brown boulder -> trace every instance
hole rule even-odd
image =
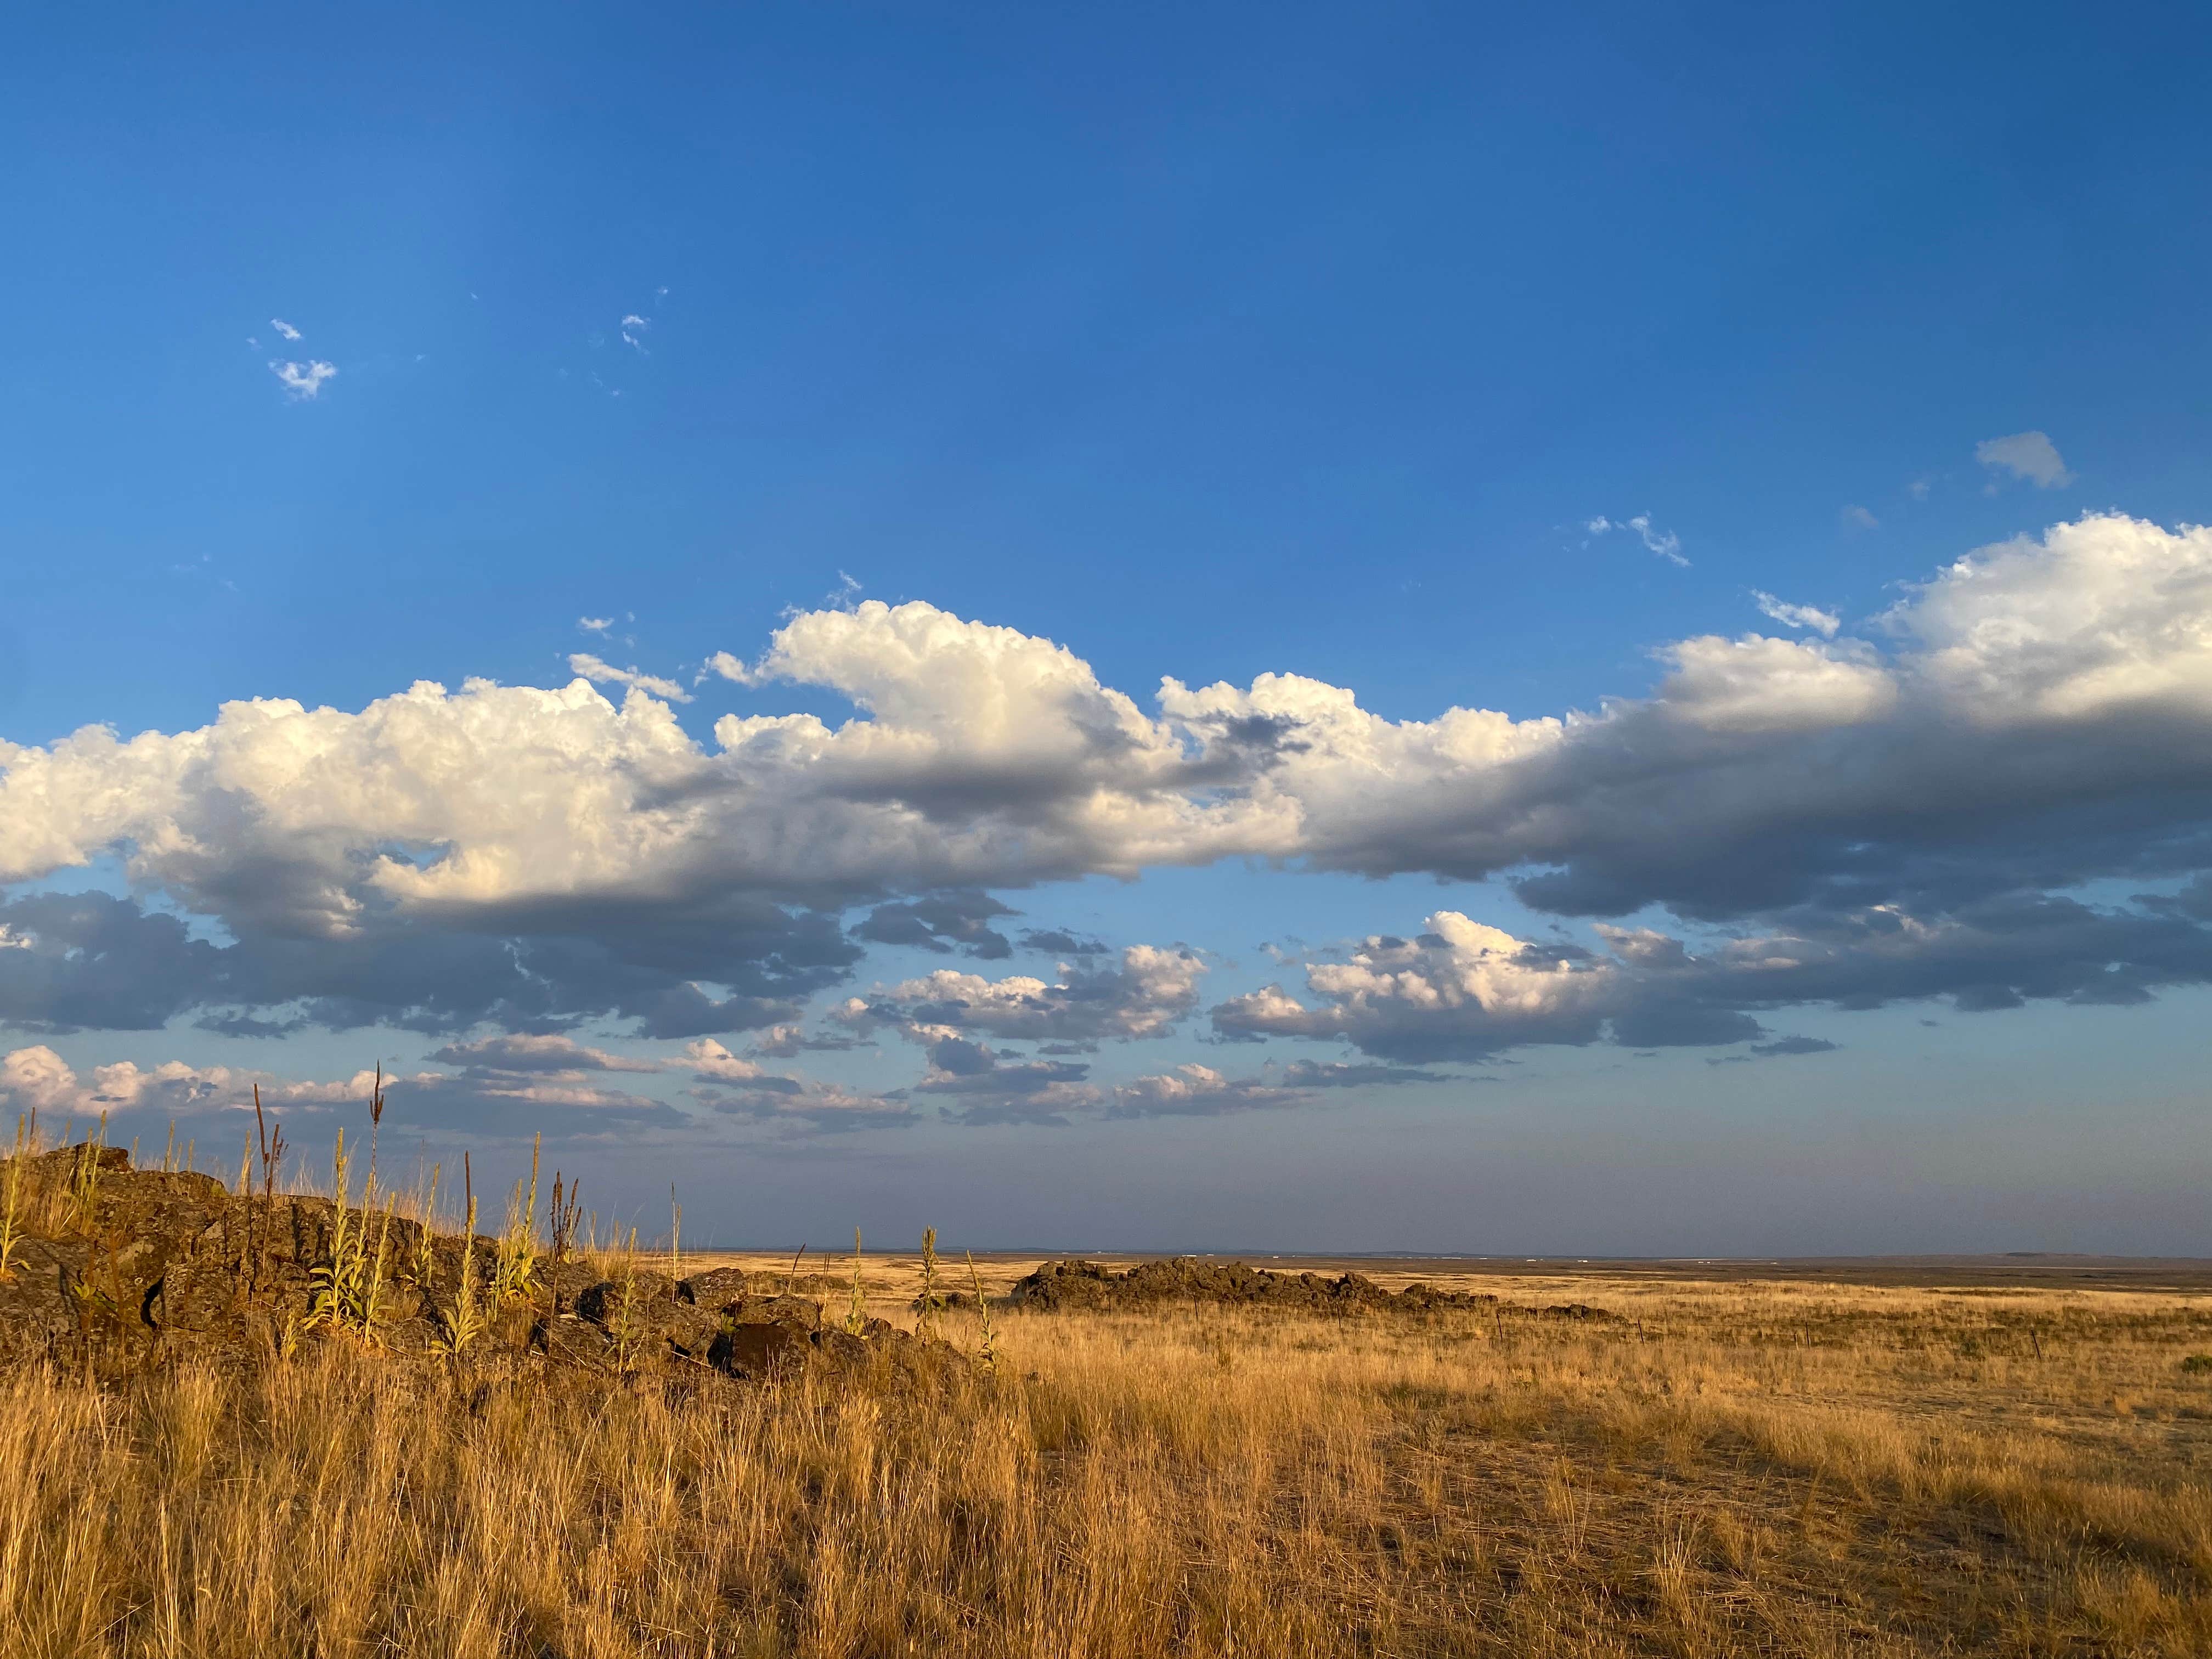
[[[810,1331],[797,1323],[779,1322],[731,1322],[715,1334],[705,1355],[709,1364],[726,1374],[751,1380],[761,1380],[787,1368],[803,1364],[812,1350]]]

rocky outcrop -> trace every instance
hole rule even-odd
[[[1041,1310],[1139,1309],[1176,1302],[1261,1306],[1305,1312],[1340,1314],[1465,1309],[1492,1304],[1497,1297],[1483,1294],[1443,1291],[1419,1282],[1392,1293],[1355,1272],[1331,1278],[1308,1272],[1287,1275],[1240,1262],[1181,1257],[1146,1262],[1120,1272],[1100,1263],[1075,1259],[1048,1261],[1016,1284],[1012,1293],[1018,1305]]]
[[[527,1273],[496,1276],[497,1240],[434,1235],[395,1212],[289,1194],[234,1195],[212,1176],[133,1169],[122,1150],[81,1145],[0,1162],[0,1203],[14,1190],[14,1235],[0,1278],[0,1362],[42,1360],[93,1376],[117,1376],[186,1358],[230,1367],[258,1364],[318,1341],[343,1339],[389,1352],[639,1376],[712,1374],[750,1382],[808,1366],[917,1384],[967,1364],[957,1351],[872,1318],[853,1331],[825,1328],[820,1304],[798,1296],[757,1293],[742,1270],[717,1268],[680,1279],[617,1259],[534,1259]],[[356,1240],[348,1313],[331,1315],[331,1285],[349,1258],[340,1238]]]

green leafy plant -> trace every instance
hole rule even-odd
[[[861,1230],[856,1225],[854,1234],[854,1255],[849,1306],[844,1328],[849,1334],[859,1335],[865,1326],[866,1316],[862,1277],[862,1246]]]
[[[531,1293],[539,1243],[535,1228],[535,1213],[539,1176],[540,1138],[534,1139],[532,1169],[526,1198],[522,1182],[518,1181],[508,1203],[504,1224],[495,1244],[491,1292],[495,1307],[526,1298]]]
[[[82,1145],[73,1169],[69,1190],[70,1226],[76,1231],[89,1231],[96,1209],[101,1170],[100,1153],[104,1151],[107,1116],[103,1113],[97,1138],[88,1138]]]
[[[459,1281],[453,1307],[443,1315],[432,1346],[447,1358],[458,1358],[483,1334],[489,1320],[477,1297],[473,1249],[477,1206],[471,1190],[466,1200],[465,1241]]]
[[[936,1288],[937,1266],[936,1229],[930,1227],[925,1229],[922,1240],[922,1278],[920,1300],[921,1307],[916,1323],[916,1335],[927,1338],[937,1334],[939,1301]]]
[[[621,1294],[611,1334],[615,1341],[617,1370],[626,1378],[635,1371],[644,1339],[641,1321],[637,1318],[636,1231],[632,1227],[623,1250],[617,1276]]]
[[[972,1287],[981,1321],[981,1345],[977,1358],[978,1366],[986,1372],[995,1372],[998,1364],[996,1333],[978,1271],[970,1251],[966,1256]]]
[[[311,1270],[312,1292],[307,1328],[324,1326],[372,1338],[381,1316],[381,1300],[393,1206],[386,1200],[373,1250],[368,1241],[370,1221],[376,1210],[350,1204],[349,1164],[341,1128],[334,1155],[335,1209],[329,1260]]]

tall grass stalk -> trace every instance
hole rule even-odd
[[[20,1113],[15,1149],[9,1161],[4,1212],[0,1214],[0,1281],[13,1280],[21,1236],[18,1231],[22,1174],[28,1158],[24,1119]]]
[[[433,1162],[425,1187],[418,1189],[416,1204],[417,1227],[413,1275],[417,1285],[427,1293],[435,1266],[434,1232],[438,1186],[441,1166]]]
[[[866,1307],[862,1279],[862,1238],[860,1227],[855,1226],[854,1264],[848,1310],[844,1327],[849,1334],[858,1334],[864,1329],[866,1319]]]

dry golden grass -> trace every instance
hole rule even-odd
[[[374,1354],[337,1337],[240,1380],[179,1369],[102,1393],[36,1370],[0,1381],[0,1647],[11,1655],[764,1656],[1931,1653],[2212,1654],[2212,1379],[2180,1364],[2212,1346],[2212,1304],[2189,1296],[1491,1279],[1480,1285],[1517,1304],[1595,1301],[1626,1316],[1600,1327],[1506,1313],[1318,1320],[1194,1307],[1141,1315],[996,1316],[1002,1366],[935,1393],[875,1394],[810,1375],[765,1388],[708,1379],[682,1391],[574,1376],[482,1374]],[[871,1260],[877,1312],[902,1312],[911,1263]],[[850,1264],[817,1263],[834,1313]],[[972,1318],[952,1313],[947,1333],[973,1344]]]

